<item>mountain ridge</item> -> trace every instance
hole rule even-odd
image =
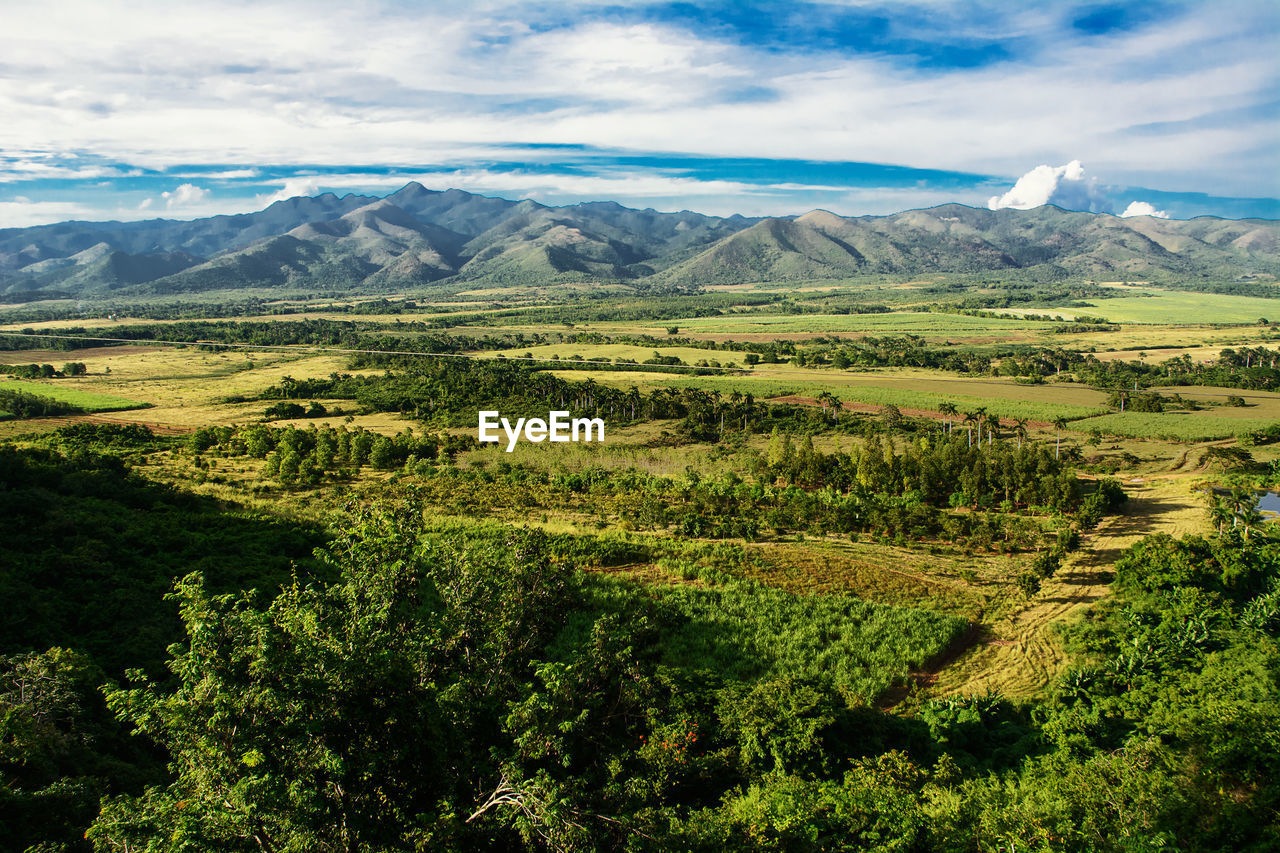
[[[448,280],[505,286],[594,282],[686,290],[719,284],[841,279],[869,275],[1002,272],[1052,277],[1159,276],[1202,278],[1246,274],[1280,277],[1280,221],[1256,219],[1119,217],[1048,207],[992,210],[953,203],[881,216],[842,216],[820,208],[798,216],[752,218],[632,209],[608,200],[559,206],[475,194],[459,189],[432,190],[412,181],[384,197],[330,193],[279,200],[256,212],[186,220],[157,219],[134,222],[69,222],[0,230],[0,295],[43,298],[303,287],[370,292],[425,286]]]

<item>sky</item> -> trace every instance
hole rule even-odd
[[[476,0],[468,3],[361,0],[289,2],[10,2],[0,27],[0,228],[76,219],[186,218],[257,210],[278,199],[327,192],[384,195],[409,182],[553,204],[609,199],[634,207],[754,216],[800,214],[818,207],[844,215],[882,214],[954,201],[981,207],[1059,206],[1122,215],[1280,217],[1280,3],[1270,0],[1024,3],[930,0],[829,0],[825,2],[627,2]]]

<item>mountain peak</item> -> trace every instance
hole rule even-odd
[[[815,209],[797,218],[797,222],[815,226],[831,226],[843,224],[845,221],[843,217],[824,209]]]
[[[410,181],[402,187],[386,197],[386,200],[390,200],[420,197],[426,195],[436,195],[440,194],[438,191],[430,190],[417,181]]]

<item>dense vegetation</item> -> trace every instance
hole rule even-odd
[[[797,599],[775,593],[746,596],[707,568],[708,588],[642,588],[576,573],[564,542],[525,532],[425,530],[420,508],[401,502],[395,509],[355,510],[322,556],[332,581],[288,584],[274,600],[212,594],[197,574],[179,581],[176,596],[187,638],[172,649],[169,678],[141,677],[107,691],[107,703],[122,719],[162,747],[170,766],[166,780],[111,795],[88,835],[97,849],[493,849],[941,849],[1267,849],[1280,841],[1273,767],[1280,760],[1276,639],[1280,629],[1280,546],[1244,547],[1239,538],[1144,541],[1117,564],[1116,598],[1072,635],[1076,663],[1041,704],[1017,705],[995,697],[930,701],[901,717],[865,706],[848,631],[874,628],[860,603]],[[37,694],[7,694],[9,721],[30,720],[26,745],[70,755],[103,720],[73,703],[80,665],[71,653],[55,651],[6,660],[6,685],[33,672],[47,673],[49,688]],[[896,653],[919,661],[955,630],[934,618],[882,610],[906,644]],[[27,799],[9,782],[10,802],[48,808],[50,800]],[[804,649],[812,641],[828,649],[831,662]],[[56,724],[57,720],[75,721],[69,742]],[[747,626],[767,642],[753,646]]]

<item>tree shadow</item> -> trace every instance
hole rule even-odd
[[[167,646],[183,636],[176,603],[164,600],[175,579],[193,572],[201,572],[213,593],[253,588],[270,594],[288,581],[296,567],[304,576],[320,570],[311,553],[326,539],[319,526],[256,514],[218,500],[147,480],[132,473],[115,457],[77,453],[69,458],[41,449],[0,449],[0,543],[0,600],[6,603],[6,618],[0,621],[0,654],[62,646],[86,652],[112,677],[136,666],[161,674]]]

